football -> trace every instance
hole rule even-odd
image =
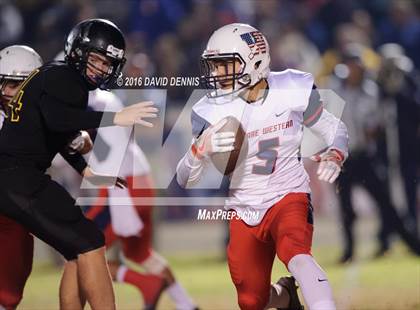
[[[246,134],[239,120],[234,117],[230,116],[226,117],[227,121],[223,127],[218,130],[218,132],[235,132],[234,150],[230,152],[215,153],[210,157],[212,162],[218,171],[225,175],[230,175],[235,169],[245,158],[247,154],[248,150],[248,143],[246,138]]]

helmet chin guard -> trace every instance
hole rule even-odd
[[[270,59],[268,42],[261,32],[249,25],[245,24],[234,23],[225,26],[215,31],[209,40],[206,48],[201,57],[201,80],[202,84],[208,91],[207,96],[211,98],[216,98],[229,95],[236,96],[243,90],[251,87],[261,80],[267,77],[270,71],[269,67]],[[214,67],[215,62],[225,65],[225,74],[219,74]],[[229,65],[233,70],[228,70]]]

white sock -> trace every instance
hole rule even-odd
[[[116,281],[120,283],[122,283],[124,282],[124,278],[126,273],[128,269],[125,265],[120,265],[117,270],[116,277]]]
[[[330,300],[323,300],[325,301],[320,301],[315,303],[310,309],[317,310],[333,309],[337,309],[335,307],[334,301]]]
[[[309,310],[335,310],[336,308],[334,302],[331,288],[325,273],[317,263],[312,256],[305,254],[300,254],[293,257],[288,264],[288,268],[291,273],[299,284],[303,296]]]
[[[168,287],[166,291],[167,291],[170,297],[173,301],[175,303],[176,307],[177,310],[191,310],[195,308],[196,307],[192,300],[188,295],[184,289],[178,282],[174,282],[173,284]]]

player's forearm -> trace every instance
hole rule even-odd
[[[177,181],[179,185],[183,187],[187,187],[187,185],[193,185],[199,182],[204,166],[204,159],[200,159],[195,156],[190,149],[179,162],[176,169],[177,175]]]
[[[317,122],[310,127],[309,127],[312,132],[318,136],[323,139],[330,149],[338,149],[343,155],[346,159],[348,155],[348,143],[349,139],[346,125],[340,120],[330,113],[324,109],[321,116]]]
[[[81,154],[79,153],[70,154],[66,151],[65,150],[61,152],[60,151],[60,155],[75,169],[78,173],[82,175],[82,173],[87,166],[87,164],[85,160]]]

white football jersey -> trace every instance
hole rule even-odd
[[[309,99],[314,83],[312,74],[289,69],[281,72],[271,72],[268,78],[269,89],[264,98],[254,103],[248,103],[240,98],[229,101],[216,100],[205,97],[194,105],[191,118],[193,135],[197,136],[207,127],[228,116],[233,116],[239,120],[246,133],[248,141],[248,149],[246,158],[236,168],[231,178],[230,192],[225,207],[241,213],[245,211],[258,211],[259,215],[258,219],[242,217],[244,221],[251,225],[255,225],[259,223],[267,210],[287,194],[293,192],[310,193],[309,178],[304,168],[300,155],[300,148],[303,135],[304,117],[306,123],[322,112],[322,103],[310,117],[303,115],[308,108]]]
[[[126,128],[114,126],[110,127],[103,127],[98,129],[93,151],[89,159],[89,164],[95,172],[124,177],[137,175],[138,176],[150,173],[150,166],[145,155],[134,139],[134,131],[130,128]],[[109,111],[116,112],[120,110],[124,107],[121,101],[117,96],[110,92],[101,90],[97,90],[89,93],[89,98],[88,107],[94,110],[101,111]]]

